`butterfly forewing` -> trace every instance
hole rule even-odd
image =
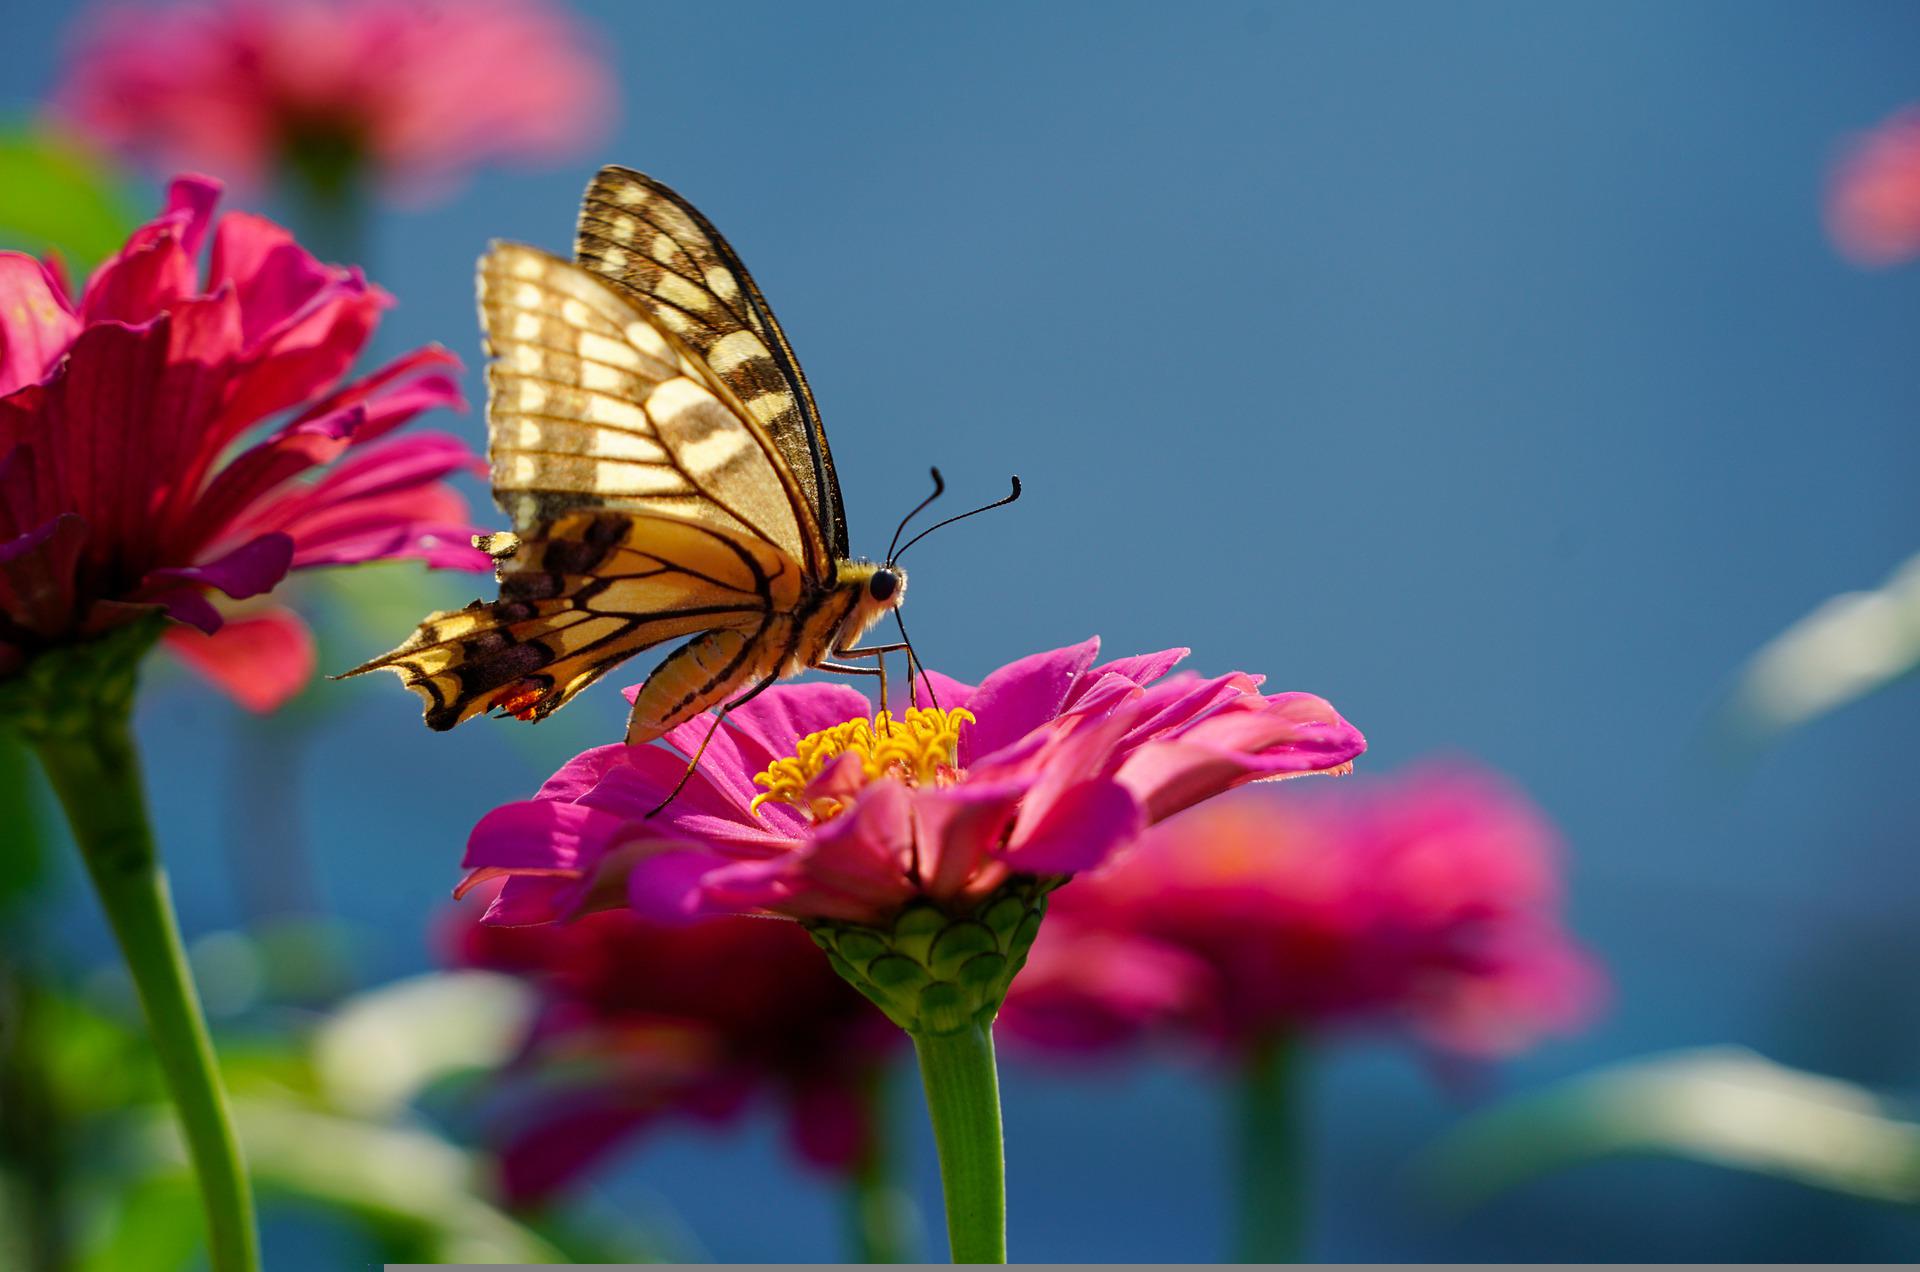
[[[849,549],[843,506],[830,451],[811,392],[773,312],[734,251],[706,218],[668,187],[632,169],[610,166],[598,173],[584,198],[576,240],[576,256],[583,267],[608,280],[693,350],[769,434],[804,492],[834,560],[847,557]]]
[[[783,472],[764,431],[715,395],[699,362],[687,355],[621,296],[579,267],[528,247],[500,243],[483,259],[479,285],[482,316],[494,360],[488,369],[491,474],[496,498],[522,530],[572,508],[590,507],[664,513],[697,521],[725,532],[754,536],[821,576],[830,569],[800,489]]]

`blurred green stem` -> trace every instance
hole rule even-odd
[[[1006,1263],[1004,1159],[996,1066],[990,1024],[972,1023],[953,1033],[912,1033],[940,1160],[951,1263]]]
[[[1244,1060],[1239,1089],[1240,1215],[1238,1262],[1279,1263],[1300,1261],[1306,1226],[1306,1167],[1301,1085],[1302,1047],[1294,1038],[1279,1036],[1259,1041]]]
[[[20,1246],[31,1272],[62,1272],[71,1266],[67,1203],[69,1134],[48,1062],[44,1002],[40,990],[18,965],[0,963],[0,1161],[10,1178],[8,1217],[22,1235]]]
[[[863,1091],[868,1139],[848,1178],[846,1196],[852,1260],[872,1264],[917,1262],[911,1248],[915,1225],[911,1201],[893,1178],[892,1139],[888,1117],[887,1084],[884,1073],[876,1073]]]
[[[33,743],[69,820],[77,844],[141,1000],[157,1059],[183,1128],[208,1221],[210,1264],[214,1272],[258,1272],[259,1256],[250,1192],[208,1033],[190,976],[167,884],[148,824],[137,754],[130,727],[131,693],[122,701],[102,704],[58,728],[36,732]]]

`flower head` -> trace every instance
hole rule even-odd
[[[729,917],[666,925],[614,910],[570,924],[512,929],[465,922],[458,931],[455,957],[460,964],[513,974],[531,981],[540,1003],[519,1060],[506,1074],[494,1128],[503,1187],[513,1202],[536,1202],[565,1187],[621,1145],[665,1118],[732,1119],[763,1094],[783,1105],[795,1147],[806,1162],[838,1173],[858,1168],[874,1148],[869,1103],[881,1070],[892,1057],[899,1035],[873,1007],[836,976],[796,925]]]
[[[1920,255],[1920,106],[1901,110],[1871,130],[1851,140],[1831,174],[1826,210],[1829,232],[1844,253],[1862,265],[1877,266],[1897,264]]]
[[[1346,1026],[1400,1026],[1442,1049],[1477,1055],[1511,1051],[1584,1020],[1596,1003],[1600,977],[1557,922],[1556,837],[1542,816],[1514,791],[1484,773],[1451,765],[1316,797],[1278,799],[1250,792],[1210,804],[1155,829],[1110,869],[1082,878],[1063,891],[1001,1018],[1011,1035],[1044,1047],[1079,1050],[1117,1045],[1156,1031],[1185,1034],[1236,1049],[1273,1037]]]
[[[22,672],[39,654],[98,635],[154,611],[211,635],[224,625],[212,594],[238,599],[263,595],[294,569],[406,557],[440,566],[487,568],[486,556],[470,547],[465,503],[442,479],[482,466],[458,439],[441,433],[388,436],[424,409],[459,404],[456,358],[438,347],[420,349],[357,381],[344,378],[390,300],[353,270],[321,265],[273,223],[240,212],[212,219],[220,186],[199,177],[174,181],[165,210],[98,269],[74,298],[54,266],[18,253],[0,253],[0,682]],[[288,648],[287,615],[266,614],[240,629],[242,644],[264,655]],[[196,260],[209,238],[212,252],[204,283]],[[232,648],[216,656],[235,678]]]
[[[934,674],[924,680],[939,708],[871,718],[863,695],[838,683],[773,687],[726,717],[686,786],[659,819],[646,816],[675,789],[713,721],[698,719],[667,734],[665,747],[606,746],[584,753],[562,769],[534,799],[504,806],[484,817],[469,839],[469,883],[505,876],[489,917],[507,923],[543,922],[627,902],[646,915],[684,918],[713,913],[772,913],[809,921],[890,926],[918,905],[966,915],[1017,878],[1059,879],[1098,865],[1152,823],[1246,781],[1346,770],[1365,742],[1323,699],[1302,693],[1262,694],[1254,676],[1167,676],[1185,650],[1096,663],[1097,640],[1010,663],[975,688]]]
[[[158,1],[104,5],[85,21],[55,99],[55,114],[86,137],[164,170],[194,166],[254,184],[285,168],[324,188],[370,169],[382,183],[417,189],[446,183],[479,163],[498,158],[542,160],[591,140],[605,123],[612,95],[608,72],[567,12],[541,0],[215,0],[201,4]]]

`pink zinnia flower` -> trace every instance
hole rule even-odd
[[[1402,1027],[1436,1048],[1477,1056],[1506,1053],[1584,1022],[1597,1004],[1601,977],[1559,925],[1558,838],[1540,813],[1503,782],[1474,769],[1448,765],[1315,797],[1276,799],[1252,791],[1209,804],[1151,831],[1120,861],[1063,889],[1000,1018],[1011,1036],[1039,1046],[1074,1051],[1120,1045],[1157,1032],[1195,1037],[1243,1053],[1267,1041],[1349,1027]]]
[[[935,674],[929,678],[940,709],[911,710],[903,721],[869,720],[866,698],[845,684],[778,685],[729,715],[666,816],[646,817],[673,790],[712,722],[698,719],[665,736],[666,747],[607,746],[584,753],[562,769],[534,799],[504,806],[484,817],[469,839],[467,884],[505,876],[488,917],[507,924],[548,921],[628,901],[644,914],[682,918],[714,913],[772,913],[804,920],[883,925],[917,902],[964,914],[1014,878],[1056,879],[1098,866],[1152,823],[1244,782],[1347,770],[1365,741],[1326,701],[1305,693],[1262,694],[1255,676],[1168,676],[1184,649],[1096,664],[1097,640],[1012,662],[974,688]]]
[[[191,177],[174,181],[163,215],[143,228],[72,297],[56,266],[18,253],[0,253],[0,682],[19,673],[44,651],[82,641],[157,610],[198,632],[177,646],[192,663],[257,707],[305,680],[313,661],[305,627],[285,611],[257,611],[222,633],[224,616],[209,596],[260,597],[296,569],[411,556],[435,566],[487,569],[487,557],[470,546],[465,503],[442,479],[485,467],[457,438],[439,433],[387,436],[425,408],[459,405],[456,358],[435,346],[418,350],[357,381],[344,380],[390,300],[355,271],[320,264],[272,222],[240,212],[213,219],[218,183]],[[212,255],[204,283],[195,260],[209,237]]]
[[[566,925],[511,928],[465,922],[457,936],[457,962],[527,978],[540,1002],[520,1059],[503,1074],[492,1127],[504,1191],[513,1202],[532,1205],[563,1189],[648,1128],[666,1119],[732,1120],[761,1096],[772,1097],[785,1111],[794,1148],[808,1164],[839,1175],[859,1170],[876,1150],[872,1108],[882,1070],[895,1054],[900,1035],[881,1013],[836,975],[796,925],[728,917],[685,924],[660,924],[612,910]]]
[[[563,8],[536,0],[278,0],[215,0],[211,3],[120,3],[99,7],[83,25],[53,107],[59,119],[100,144],[143,160],[161,171],[194,166],[254,184],[289,168],[316,185],[343,184],[364,168],[386,185],[416,190],[446,185],[482,162],[498,159],[547,160],[591,141],[606,127],[613,95],[607,69],[588,36]]]
[[[1862,266],[1894,265],[1920,255],[1920,107],[1907,107],[1872,130],[1851,140],[1833,171],[1829,185],[1826,211],[1829,231],[1842,251]]]

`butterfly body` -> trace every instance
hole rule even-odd
[[[687,720],[812,667],[873,673],[835,660],[864,656],[856,640],[904,597],[905,575],[897,566],[850,560],[838,482],[810,391],[765,300],[725,240],[682,198],[640,173],[609,167],[594,178],[583,207],[574,263],[517,243],[495,243],[481,262],[477,290],[489,352],[489,446],[494,494],[514,531],[476,540],[495,557],[500,599],[429,616],[403,645],[347,674],[390,669],[426,701],[425,722],[442,730],[494,709],[527,721],[541,719],[626,657],[668,640],[684,639],[637,692],[627,741],[648,742]]]

